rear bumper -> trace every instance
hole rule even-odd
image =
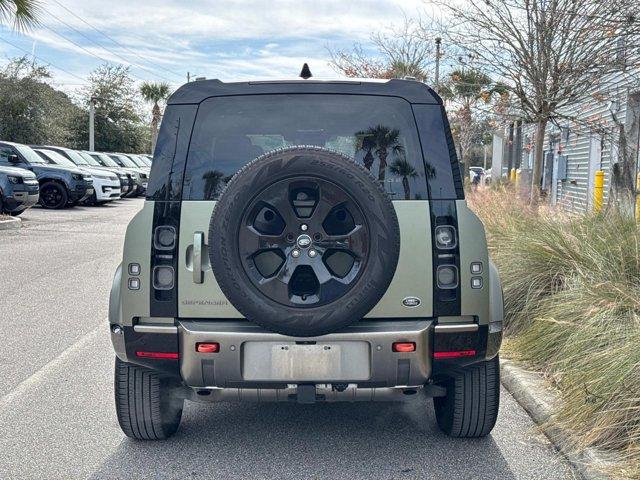
[[[298,338],[285,336],[265,330],[248,322],[226,322],[220,324],[198,321],[181,321],[178,327],[181,376],[187,385],[194,387],[221,387],[230,388],[267,383],[354,383],[361,387],[419,386],[427,381],[431,373],[430,353],[432,322],[427,320],[387,322],[383,321],[361,322],[341,331],[315,338]],[[250,346],[259,343],[269,346],[275,344],[296,346],[296,342],[330,344],[338,346],[344,345],[344,350],[353,349],[356,345],[363,346],[366,354],[352,357],[351,362],[361,362],[363,365],[343,365],[344,374],[332,378],[324,376],[317,377],[283,378],[271,373],[268,355],[262,357],[264,365],[253,363],[250,367],[247,363]],[[196,344],[202,342],[216,342],[220,344],[220,352],[209,354],[196,352]],[[416,344],[416,351],[408,353],[392,352],[392,342],[412,342]]]
[[[289,337],[272,332],[247,321],[225,321],[181,320],[174,324],[139,323],[131,327],[120,327],[111,333],[114,348],[121,360],[141,365],[181,377],[186,386],[197,389],[281,389],[303,384],[320,385],[349,385],[367,389],[421,387],[435,376],[451,368],[484,360],[488,354],[487,328],[475,324],[439,325],[432,319],[382,320],[360,321],[338,332],[318,337]],[[342,354],[342,366],[313,378],[316,373],[306,373],[297,378],[291,374],[279,377],[283,366],[274,361],[273,349],[283,346],[310,345],[337,347]],[[435,351],[453,347],[461,351],[474,352],[461,358],[439,358]],[[197,343],[219,343],[219,351],[212,353],[199,353],[196,348]],[[415,343],[415,350],[410,352],[394,352],[392,346],[396,342]],[[172,358],[155,358],[141,356],[141,352],[156,352],[172,354]],[[319,356],[311,357],[313,362],[323,362]],[[255,355],[257,345],[262,354]],[[301,370],[292,368],[295,373]]]

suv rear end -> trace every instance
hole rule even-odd
[[[497,272],[489,260],[483,226],[465,204],[462,180],[444,108],[438,96],[424,84],[403,80],[318,82],[308,81],[230,83],[206,81],[185,85],[171,97],[161,126],[144,207],[128,226],[122,264],[115,276],[110,305],[111,332],[116,354],[116,404],[124,433],[137,438],[164,438],[177,429],[183,398],[202,401],[251,400],[299,402],[405,400],[417,393],[433,397],[439,426],[450,435],[468,437],[487,435],[494,425],[498,406],[498,359],[502,326],[502,295]],[[147,401],[164,401],[162,428],[151,434],[138,429],[145,416],[131,418],[128,399],[137,393],[125,386],[133,374],[154,378],[159,388]],[[247,235],[256,249],[238,254],[235,236]],[[326,199],[336,202],[319,220],[314,218]],[[266,287],[286,278],[286,287]],[[463,401],[467,413],[456,407]]]

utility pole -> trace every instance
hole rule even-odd
[[[92,96],[90,100],[89,131],[89,151],[95,151],[94,138],[95,133],[94,131],[95,111],[95,107],[96,97]]]
[[[435,74],[435,90],[437,93],[439,89],[439,85],[440,55],[440,51],[442,39],[438,36],[435,40],[436,46],[436,51]]]
[[[190,81],[190,72],[187,72],[187,83],[191,82]]]

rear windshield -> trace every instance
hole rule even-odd
[[[191,140],[184,178],[183,200],[216,200],[231,177],[248,162],[260,155],[278,148],[300,145],[315,145],[344,153],[369,170],[382,184],[393,200],[427,199],[427,184],[421,147],[411,105],[401,98],[358,95],[281,94],[210,98],[200,104]]]

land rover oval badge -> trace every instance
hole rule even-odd
[[[412,308],[418,307],[421,303],[421,300],[417,297],[405,297],[402,302],[405,307]]]

